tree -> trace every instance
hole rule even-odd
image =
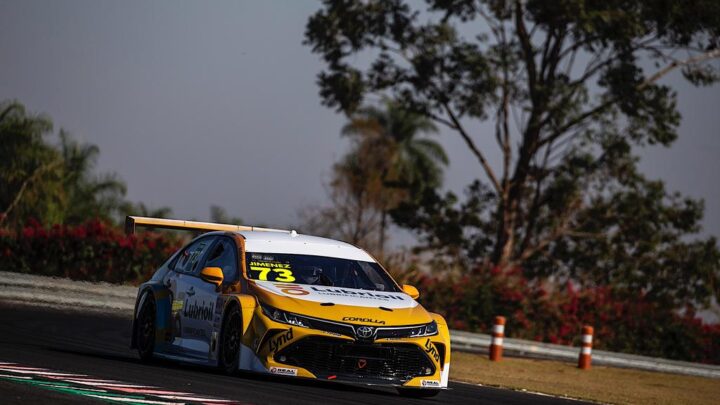
[[[29,209],[29,204],[22,204],[27,200],[34,200],[34,206],[47,208],[51,203],[50,196],[34,193],[37,184],[52,175],[62,162],[56,151],[45,143],[43,137],[46,133],[52,130],[52,124],[46,116],[28,116],[23,105],[16,102],[5,102],[0,107],[0,179],[0,213],[0,223],[6,222],[13,217],[38,214]]]
[[[227,211],[223,207],[215,205],[211,205],[210,212],[211,222],[220,223],[240,225],[243,225],[243,220],[239,217],[235,217],[228,215]]]
[[[59,134],[60,140],[60,150],[63,162],[62,189],[60,196],[62,200],[63,213],[61,223],[78,224],[89,218],[102,218],[108,220],[115,218],[122,210],[126,188],[125,183],[114,173],[95,175],[94,170],[100,151],[96,145],[88,144],[81,144],[73,140],[66,131],[61,130]]]
[[[58,133],[58,144],[54,145],[48,140],[52,135],[52,121],[46,116],[28,114],[23,105],[17,102],[7,102],[0,105],[0,211],[0,223],[21,224],[28,218],[34,218],[45,224],[76,224],[94,217],[112,220],[124,203],[125,185],[115,174],[96,175],[93,171],[99,152],[98,146],[76,143],[64,129]]]
[[[157,218],[168,218],[172,216],[172,209],[166,206],[162,206],[158,208],[152,208],[141,202],[137,203],[125,202],[121,208],[122,217],[129,216],[139,216]]]
[[[400,204],[427,189],[435,189],[442,184],[443,166],[448,164],[448,159],[442,146],[433,140],[419,135],[437,132],[434,125],[428,118],[404,110],[394,103],[386,101],[384,109],[371,106],[360,109],[351,117],[350,122],[343,127],[343,134],[352,138],[354,145],[345,160],[336,167],[336,172],[349,176],[357,173],[367,182],[377,181],[379,186],[377,198],[371,203],[380,213],[379,234],[378,245],[381,257],[383,256],[386,238],[388,213]],[[359,170],[359,159],[365,170]]]
[[[661,183],[647,180],[637,172],[632,147],[657,144],[668,146],[675,140],[680,119],[672,89],[658,81],[677,68],[695,85],[710,85],[719,78],[713,63],[720,55],[720,2],[705,0],[685,2],[612,0],[600,2],[570,0],[558,2],[512,1],[428,0],[426,10],[415,10],[400,1],[328,1],[307,23],[306,43],[325,60],[326,68],[317,78],[324,104],[352,115],[369,93],[392,98],[403,108],[425,116],[457,133],[478,160],[480,182],[473,185],[464,204],[453,195],[423,195],[423,204],[406,207],[395,218],[403,225],[416,228],[427,241],[440,245],[451,229],[457,232],[453,249],[470,254],[467,258],[505,268],[522,264],[531,271],[571,273],[587,284],[606,278],[647,289],[663,274],[682,269],[682,287],[669,284],[673,302],[708,301],[710,289],[718,297],[719,266],[715,239],[686,243],[687,235],[697,231],[703,205],[666,192]],[[494,138],[503,161],[495,168],[487,159],[489,152],[478,147],[478,135],[471,131],[473,121],[495,120]],[[646,246],[643,241],[622,239],[626,225],[638,226],[636,236],[650,236],[652,229],[662,230],[660,239]],[[623,266],[603,276],[611,262]],[[369,63],[359,63],[358,54],[372,58]],[[612,255],[605,267],[593,264]],[[632,201],[648,205],[640,210]],[[570,257],[584,257],[580,263]],[[603,224],[596,223],[600,212]]]
[[[426,118],[401,109],[394,103],[385,101],[383,107],[367,106],[356,111],[343,128],[342,134],[351,140],[350,150],[333,166],[332,175],[327,190],[330,205],[306,208],[299,214],[304,223],[302,228],[317,234],[344,240],[363,247],[385,258],[386,235],[388,226],[387,216],[400,204],[407,203],[424,189],[432,189],[441,186],[443,167],[449,162],[443,148],[435,141],[422,135],[435,132],[435,126]]]

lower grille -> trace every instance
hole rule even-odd
[[[410,344],[367,344],[322,337],[307,337],[282,350],[274,356],[275,361],[307,369],[319,378],[326,378],[334,375],[337,379],[358,380],[365,382],[404,383],[414,377],[434,374],[436,368],[420,347]]]

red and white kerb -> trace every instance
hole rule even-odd
[[[492,332],[492,338],[489,353],[489,359],[492,361],[500,361],[502,358],[503,341],[504,335],[504,331],[506,320],[503,316],[497,316],[496,315]]]
[[[581,350],[579,355],[578,368],[583,369],[590,369],[591,365],[591,358],[593,335],[593,327],[589,326],[584,326],[582,330],[582,343]]]

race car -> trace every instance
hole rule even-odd
[[[126,217],[126,231],[133,234],[138,226],[207,232],[201,234],[171,256],[138,291],[133,318],[132,346],[143,361],[156,357],[216,367],[230,373],[240,370],[338,382],[396,387],[401,395],[417,397],[432,396],[447,387],[450,364],[450,336],[446,322],[440,315],[426,311],[416,300],[420,294],[414,286],[397,284],[380,264],[367,252],[348,243],[281,230],[244,226],[140,217]]]

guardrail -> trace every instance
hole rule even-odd
[[[132,311],[137,288],[130,286],[122,286],[106,283],[90,283],[40,276],[0,271],[0,300],[20,301],[43,305],[52,305],[114,310],[127,310]],[[592,359],[593,364],[613,366],[715,378],[720,378],[720,366],[678,361],[598,350],[593,350]],[[576,362],[581,348],[568,346],[543,343],[505,337],[503,343],[504,353],[513,356],[549,359]],[[487,353],[491,342],[491,335],[452,330],[451,334],[452,350],[482,353]]]
[[[591,362],[595,365],[603,365],[646,370],[698,376],[713,378],[720,378],[720,366],[671,360],[644,356],[605,351],[593,349]],[[576,347],[543,343],[505,337],[503,343],[504,353],[513,356],[549,359],[577,362],[580,348]],[[452,330],[451,335],[452,350],[456,350],[479,353],[487,353],[491,342],[491,335]]]

